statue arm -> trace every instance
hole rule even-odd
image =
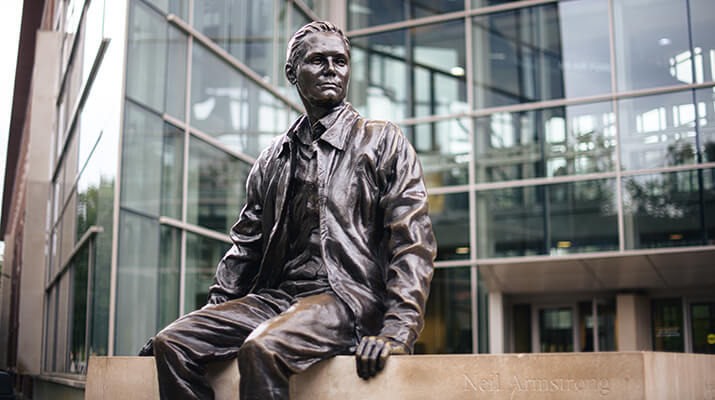
[[[428,212],[427,195],[423,180],[422,169],[415,152],[398,127],[388,122],[385,128],[385,146],[382,150],[378,173],[382,188],[380,205],[384,212],[384,226],[390,237],[387,241],[388,251],[386,311],[382,329],[378,335],[363,338],[356,352],[358,374],[366,379],[381,371],[389,354],[408,354],[412,352],[412,347],[422,329],[425,306],[433,273],[433,263],[436,252],[436,245]]]
[[[241,212],[238,220],[231,229],[230,236],[233,245],[224,255],[218,264],[213,283],[210,287],[208,304],[217,304],[246,295],[250,289],[258,270],[262,255],[262,205],[263,157],[259,157],[252,167],[247,180],[246,189],[246,203]]]

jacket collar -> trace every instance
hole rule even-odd
[[[340,151],[344,150],[351,129],[347,129],[358,116],[357,112],[350,103],[346,102],[342,108],[336,111],[337,114],[331,113],[318,120],[326,129],[319,139],[329,144]],[[289,149],[294,140],[298,140],[296,133],[299,128],[304,124],[309,124],[308,119],[306,114],[302,114],[293,124],[284,135],[281,140],[279,156]]]

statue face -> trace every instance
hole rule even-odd
[[[304,54],[296,63],[294,72],[297,88],[300,96],[304,103],[326,107],[331,107],[342,103],[346,96],[348,87],[350,71],[349,62],[349,54],[341,37],[337,34],[329,32],[317,32],[306,36],[302,43]]]

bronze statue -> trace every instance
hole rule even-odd
[[[296,86],[307,112],[257,158],[248,178],[246,203],[230,233],[233,246],[219,262],[207,305],[176,320],[150,340],[140,354],[156,356],[162,399],[213,398],[213,392],[203,376],[207,362],[238,357],[240,376],[240,399],[288,399],[288,377],[337,354],[355,354],[358,375],[367,380],[382,369],[389,354],[409,354],[421,330],[436,249],[421,168],[414,150],[398,127],[389,122],[363,119],[345,99],[350,75],[350,43],[341,30],[329,22],[312,22],[299,29],[290,40],[285,71],[288,80]]]

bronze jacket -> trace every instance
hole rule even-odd
[[[436,245],[428,212],[427,195],[423,180],[421,166],[414,150],[399,128],[390,122],[369,120],[361,117],[348,103],[319,139],[317,152],[319,183],[318,197],[320,217],[321,250],[332,289],[349,307],[355,316],[357,340],[366,335],[385,336],[406,344],[410,351],[422,328],[425,305],[432,276]],[[291,150],[293,133],[306,116],[302,115],[283,136],[262,152],[253,166],[247,181],[246,203],[230,233],[233,244],[219,263],[210,294],[212,301],[234,299],[263,288],[277,288],[285,262],[286,240],[284,226],[286,198],[292,174]]]

